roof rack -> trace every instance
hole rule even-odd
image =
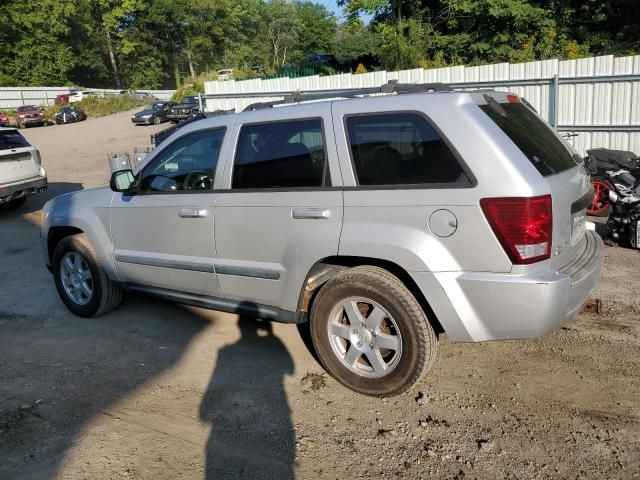
[[[449,92],[454,90],[446,84],[442,83],[402,84],[395,80],[391,80],[379,87],[372,87],[352,89],[334,90],[328,90],[325,92],[304,93],[299,91],[285,94],[283,100],[279,100],[266,102],[259,102],[248,105],[243,111],[250,111],[268,108],[278,105],[289,104],[301,102],[335,98],[353,98],[364,95],[381,94],[389,94],[393,93],[400,94],[416,93],[439,92]]]

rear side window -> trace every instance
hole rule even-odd
[[[0,131],[0,150],[5,150],[18,148],[29,147],[30,145],[24,137],[18,132],[9,130],[10,131]]]
[[[346,124],[352,159],[358,184],[362,186],[451,184],[461,186],[470,186],[471,182],[453,153],[438,133],[423,116],[413,113],[391,113],[347,117]]]
[[[501,103],[497,105],[488,104],[479,106],[502,130],[522,152],[543,176],[553,175],[575,167],[582,159],[569,148],[529,107],[522,103]]]
[[[304,120],[244,125],[240,132],[236,153],[233,173],[232,188],[236,189],[247,188],[259,189],[309,187],[321,187],[330,185],[322,125],[320,118]]]

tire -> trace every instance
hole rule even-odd
[[[437,353],[437,337],[425,313],[415,298],[399,279],[386,270],[372,266],[358,266],[342,272],[325,284],[318,294],[311,309],[310,322],[311,337],[316,352],[324,368],[338,381],[348,388],[366,395],[384,397],[399,395],[412,387],[431,368]],[[346,313],[346,308],[351,310],[351,318]],[[389,348],[381,347],[383,341]],[[383,320],[374,322],[374,317]]]
[[[612,188],[608,179],[594,175],[591,180],[594,188],[594,198],[591,204],[587,209],[587,214],[592,216],[601,217],[608,217],[612,211],[612,206],[608,197],[609,192]]]
[[[13,199],[6,203],[0,205],[0,210],[8,211],[17,209],[23,205],[26,201],[27,197],[20,197],[22,198]]]
[[[158,125],[162,122],[161,121],[160,117],[156,116],[157,117],[154,117],[153,121],[154,125]]]
[[[100,265],[94,249],[85,233],[66,237],[57,245],[53,256],[52,267],[56,287],[63,302],[72,313],[81,317],[96,317],[115,309],[121,302],[123,298],[123,292],[114,282],[110,280],[105,271]],[[73,291],[79,291],[82,297],[80,303],[71,295],[63,282],[63,267],[62,263],[78,257],[82,260],[78,263],[72,262],[75,266],[79,265],[84,272],[88,271],[91,275],[89,280],[81,279],[91,290],[91,296],[87,295],[84,289],[80,287],[76,288],[72,286]],[[71,277],[65,275],[68,283],[71,281]]]

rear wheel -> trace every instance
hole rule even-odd
[[[331,375],[348,388],[363,394],[382,397],[397,395],[412,387],[429,369],[434,362],[437,350],[437,337],[420,305],[400,280],[386,270],[371,266],[360,266],[345,271],[339,274],[322,287],[312,307],[310,322],[311,337],[317,354],[322,364]]]
[[[121,303],[123,297],[122,290],[113,282],[109,279],[106,273],[99,263],[95,251],[88,238],[84,233],[64,238],[57,246],[54,252],[52,264],[55,283],[59,294],[62,300],[72,313],[82,317],[95,317],[114,309]]]
[[[2,204],[0,204],[0,209],[5,211],[10,210],[14,210],[22,206],[26,201],[26,197],[22,197],[20,198],[14,199]]]
[[[591,204],[587,209],[587,214],[593,216],[598,216],[602,217],[607,216],[611,213],[611,202],[609,198],[611,187],[610,183],[606,179],[599,177],[592,178],[592,183],[594,190],[594,197]]]

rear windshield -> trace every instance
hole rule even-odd
[[[481,105],[480,107],[504,132],[525,155],[539,172],[544,176],[550,176],[572,168],[582,161],[578,155],[572,152],[554,132],[528,107],[522,103],[501,103],[497,105]]]
[[[22,135],[16,131],[0,131],[0,150],[14,149],[16,148],[29,147],[30,145]]]

